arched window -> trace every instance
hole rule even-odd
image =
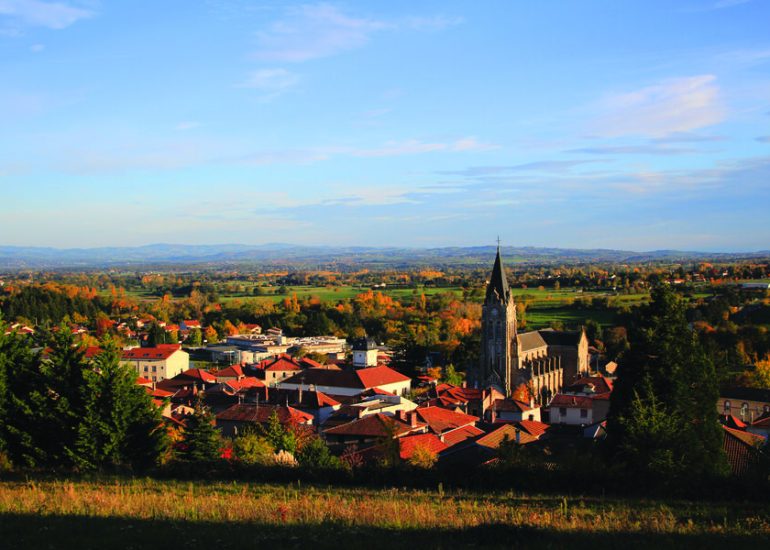
[[[725,400],[724,403],[723,410],[724,408],[724,413],[725,415],[729,415],[731,411],[731,404],[729,400]]]
[[[749,413],[749,407],[748,403],[744,402],[741,407],[741,413],[740,411],[741,418],[743,421],[747,420]]]

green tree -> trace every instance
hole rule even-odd
[[[277,451],[286,451],[293,454],[297,448],[297,440],[296,435],[292,430],[288,429],[281,424],[277,412],[273,411],[268,420],[268,425],[264,429],[264,433],[265,437],[271,446]]]
[[[458,386],[462,384],[463,380],[463,375],[455,370],[454,365],[450,364],[445,367],[443,372],[442,381],[448,384]]]
[[[79,427],[78,450],[78,466],[89,469],[126,465],[140,469],[158,464],[168,447],[168,437],[161,417],[161,413],[143,387],[136,384],[136,373],[129,367],[119,363],[119,351],[116,346],[109,344],[93,361],[95,369],[87,374],[85,415]]]
[[[193,414],[187,418],[181,445],[180,458],[186,462],[199,463],[214,462],[220,458],[221,435],[213,425],[214,417],[200,399],[197,400]]]
[[[192,347],[200,347],[202,344],[202,330],[198,329],[191,330],[187,339],[186,344]]]
[[[313,469],[319,469],[336,468],[341,467],[341,461],[330,453],[329,449],[325,442],[319,437],[312,437],[302,448],[297,454],[297,459],[300,466],[304,468]]]
[[[247,431],[234,439],[233,444],[233,452],[236,459],[247,465],[266,465],[274,462],[274,450],[266,438],[259,435],[252,431]]]
[[[607,428],[608,433],[607,446],[615,461],[625,465],[629,473],[650,477],[678,472],[681,478],[695,479],[727,473],[727,465],[722,446],[722,433],[715,405],[718,398],[717,378],[713,362],[700,343],[697,336],[689,327],[685,316],[686,308],[684,301],[665,285],[653,290],[651,303],[639,309],[629,332],[630,347],[619,364],[618,375],[612,396]],[[677,437],[671,441],[667,436],[671,422],[678,427]]]

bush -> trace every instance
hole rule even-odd
[[[246,465],[267,465],[274,462],[274,449],[266,439],[252,432],[247,432],[234,439],[232,447],[235,459]]]

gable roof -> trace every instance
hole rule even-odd
[[[468,425],[450,431],[445,433],[441,436],[444,442],[450,447],[461,443],[467,440],[483,435],[485,432],[476,426]]]
[[[286,424],[290,423],[299,424],[311,424],[314,416],[294,408],[276,405],[236,404],[216,415],[216,421],[252,422],[257,423],[264,424],[268,422],[273,413],[276,413],[281,424]]]
[[[386,366],[377,366],[357,370],[355,372],[364,388],[373,388],[396,383],[411,382],[410,378]]]
[[[547,346],[539,331],[529,331],[531,332],[518,333],[517,336],[519,349],[524,352]]]
[[[751,425],[753,427],[770,428],[770,414],[766,414],[756,419]]]
[[[179,381],[187,380],[202,381],[200,382],[213,384],[217,382],[216,378],[211,374],[205,370],[201,369],[193,368],[194,369],[189,369],[179,374],[172,378],[172,380],[181,380]]]
[[[410,381],[411,379],[386,366],[381,366],[355,370],[337,370],[322,368],[315,368],[307,369],[282,381],[281,384],[296,384],[346,388],[364,390],[393,383]]]
[[[568,331],[549,329],[542,329],[538,331],[541,337],[548,345],[557,346],[569,346],[574,347],[579,344],[583,333],[582,331]]]
[[[233,365],[226,368],[217,371],[213,371],[211,374],[218,378],[233,378],[231,377],[239,378],[244,376],[244,372],[241,365]]]
[[[522,431],[524,431],[537,438],[544,434],[551,426],[548,424],[542,422],[531,420],[523,420],[515,423]]]
[[[524,431],[518,429],[516,425],[512,424],[504,424],[487,434],[479,438],[475,442],[476,444],[495,449],[497,449],[503,441],[507,438],[511,441],[516,441],[516,432],[518,432],[519,438],[519,444],[526,444],[537,440],[538,438]]]
[[[593,407],[594,399],[593,397],[585,396],[578,396],[562,394],[561,393],[554,396],[549,404],[549,407],[579,408],[584,409],[590,409]]]
[[[723,446],[729,462],[734,474],[739,475],[745,474],[754,465],[757,458],[758,449],[765,443],[765,438],[757,435],[723,426],[724,433]]]
[[[167,359],[176,352],[181,350],[181,345],[175,344],[160,344],[155,347],[135,348],[122,351],[122,359],[127,360],[163,360]]]
[[[415,431],[424,429],[424,425],[414,427],[392,417],[387,416],[381,413],[375,413],[350,422],[329,428],[325,430],[323,434],[337,436],[378,437],[385,437],[392,435],[395,437],[399,437]]]
[[[511,398],[505,398],[503,399],[495,399],[492,407],[494,411],[503,412],[525,412],[534,409],[528,403]]]
[[[585,392],[590,391],[590,388],[593,387],[593,394],[609,394],[613,389],[612,381],[602,375],[597,376],[585,376],[580,378],[564,388],[563,392]]]
[[[431,431],[440,434],[465,426],[474,425],[480,418],[473,416],[449,410],[441,407],[433,406],[428,407],[418,407],[414,411],[422,421],[428,425]]]

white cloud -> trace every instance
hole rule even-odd
[[[196,121],[182,121],[176,125],[175,129],[179,131],[185,131],[200,127],[200,123]]]
[[[353,156],[366,157],[380,157],[395,156],[443,151],[448,152],[458,152],[481,151],[495,149],[499,147],[497,145],[481,143],[475,137],[465,137],[452,142],[425,142],[413,139],[399,142],[388,142],[382,146],[375,148],[350,150],[350,152]]]
[[[33,27],[43,27],[53,29],[60,29],[70,26],[79,20],[93,16],[94,12],[88,9],[82,8],[67,2],[47,2],[40,0],[0,0],[0,16],[5,16],[11,19],[13,23]]]
[[[714,75],[699,75],[665,80],[657,84],[631,92],[611,94],[598,103],[597,133],[606,137],[614,137],[632,135],[659,138],[675,133],[687,132],[717,124],[725,119],[725,111],[720,102],[720,91]]]
[[[253,72],[249,77],[241,86],[258,90],[264,93],[263,99],[272,99],[292,88],[300,82],[299,76],[285,69],[279,68],[263,69]]]
[[[37,53],[41,52],[45,49],[45,45],[41,44],[35,44],[30,47],[30,51]]]
[[[352,17],[343,13],[333,5],[323,4],[298,6],[288,10],[285,18],[273,23],[265,30],[258,33],[259,49],[255,55],[258,59],[285,62],[300,62],[328,56],[364,45],[372,33],[390,27],[387,23],[372,19]]]

